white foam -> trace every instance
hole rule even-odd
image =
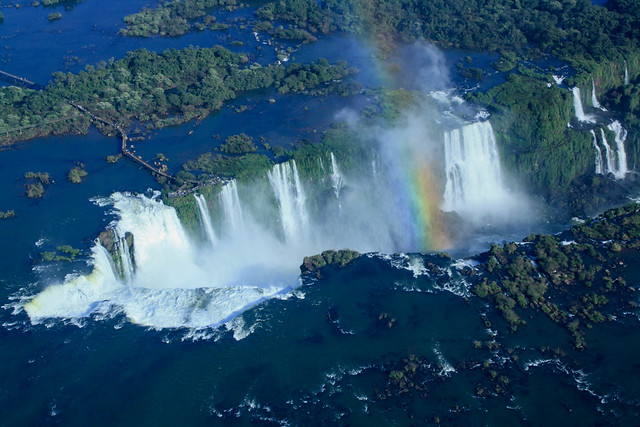
[[[188,239],[173,209],[146,197],[116,193],[110,199],[120,217],[115,225],[121,232],[130,231],[134,236],[136,272],[130,282],[123,283],[114,273],[110,254],[96,240],[89,261],[93,271],[86,275],[78,274],[67,276],[63,282],[50,285],[23,305],[32,323],[46,323],[50,318],[81,319],[91,315],[99,318],[110,317],[123,312],[131,322],[155,328],[203,328],[221,325],[261,301],[286,292],[296,285],[296,275],[266,275],[262,285],[248,284],[232,269],[224,270],[221,265],[229,265],[229,260],[211,262],[210,253],[200,254]],[[246,335],[246,328],[234,328],[240,324],[231,324],[236,339]]]
[[[583,107],[580,90],[577,86],[572,89],[575,115],[578,121],[586,123],[595,123],[595,119],[590,115],[585,114]]]

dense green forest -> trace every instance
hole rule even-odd
[[[337,81],[351,72],[343,62],[333,65],[322,59],[310,65],[294,64],[286,67],[277,63],[266,67],[249,63],[245,55],[233,53],[221,47],[203,48],[171,49],[159,54],[144,50],[130,52],[120,60],[100,63],[76,74],[55,72],[53,81],[42,91],[11,86],[0,88],[0,144],[6,144],[38,136],[74,132],[85,132],[89,125],[89,118],[75,109],[70,102],[82,105],[103,119],[125,125],[134,120],[151,127],[160,127],[179,124],[197,117],[201,119],[244,91],[273,87],[281,93],[325,93],[331,90],[347,91],[351,88]],[[324,82],[335,82],[314,92],[313,88]]]
[[[485,274],[483,280],[472,288],[475,294],[490,301],[514,330],[525,324],[528,310],[540,310],[553,321],[564,326],[574,339],[574,346],[579,349],[586,348],[585,329],[591,329],[596,324],[612,320],[603,313],[612,306],[631,308],[637,307],[635,288],[626,283],[630,277],[625,267],[634,262],[640,243],[640,209],[636,203],[609,210],[602,215],[557,236],[545,235],[531,235],[525,239],[526,245],[508,243],[502,246],[493,244],[491,250],[479,256],[482,262],[479,267]]]
[[[556,55],[562,59],[587,66],[591,63],[623,56],[637,49],[640,33],[640,7],[635,0],[611,0],[603,7],[594,5],[588,0],[452,0],[448,1],[394,0],[371,1],[367,0],[279,0],[263,3],[256,13],[258,19],[264,21],[282,21],[314,33],[327,33],[333,31],[348,31],[377,38],[383,48],[390,48],[394,43],[424,40],[443,46],[479,51],[518,52],[525,46]],[[204,16],[214,7],[238,7],[236,0],[185,0],[165,3],[154,9],[147,9],[125,18],[127,26],[123,34],[148,36],[152,34],[179,35],[189,30],[191,26],[189,22]]]
[[[207,15],[207,11],[214,8],[225,7],[228,11],[239,7],[237,0],[189,0],[183,1],[175,0],[168,2],[162,3],[155,9],[146,8],[135,14],[125,17],[126,28],[121,31],[122,35],[148,37],[153,35],[172,36],[181,36],[192,29],[192,21],[201,18],[193,27],[199,30],[207,28],[214,30],[227,28],[219,25],[212,15]]]
[[[518,51],[526,46],[556,55],[562,59],[578,62],[598,61],[626,54],[638,48],[640,9],[635,1],[617,0],[608,2],[606,7],[594,6],[587,0],[522,0],[485,1],[473,0],[430,1],[408,0],[386,0],[374,2],[362,0],[330,0],[319,2],[308,0],[281,0],[268,3],[259,10],[257,15],[260,19],[288,21],[313,32],[325,33],[336,30],[349,31],[374,37],[384,44],[422,40],[433,42],[443,47],[451,47],[482,51]]]

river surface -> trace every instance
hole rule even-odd
[[[320,279],[297,276],[302,257],[330,247],[299,244],[259,226],[265,222],[247,200],[248,189],[239,188],[246,228],[234,235],[222,220],[213,222],[215,232],[230,252],[240,244],[236,259],[219,260],[201,235],[179,235],[165,265],[139,262],[139,272],[146,267],[167,273],[153,286],[143,286],[134,279],[128,283],[91,275],[100,260],[94,239],[105,228],[131,220],[163,217],[161,231],[181,231],[170,211],[153,200],[159,186],[149,173],[126,159],[107,165],[105,156],[118,154],[120,142],[91,129],[87,135],[39,138],[0,151],[0,211],[15,210],[16,218],[0,221],[0,424],[5,425],[67,425],[160,424],[187,425],[308,424],[396,425],[429,424],[631,424],[638,418],[640,390],[636,380],[640,335],[637,313],[619,313],[617,319],[587,334],[591,352],[575,353],[568,333],[541,315],[532,315],[527,326],[513,335],[497,316],[493,330],[480,320],[491,309],[470,293],[460,265],[434,255],[372,252],[343,269],[328,268]],[[2,7],[0,69],[45,84],[54,71],[74,72],[137,48],[154,50],[222,44],[233,50],[249,52],[254,60],[266,65],[276,60],[275,51],[246,31],[196,32],[177,38],[125,38],[118,34],[124,16],[157,3],[150,0],[86,1],[66,7]],[[136,152],[146,159],[164,152],[172,171],[234,134],[243,133],[285,147],[303,138],[314,141],[347,111],[359,112],[371,102],[367,95],[315,97],[264,91],[245,94],[201,122],[156,131],[146,140],[136,142]],[[382,62],[373,47],[352,35],[336,34],[294,51],[291,61],[308,62],[324,56],[331,62],[342,59],[361,71],[354,78],[367,89],[384,86],[445,92],[448,100],[478,86],[458,76],[456,63],[470,55],[474,66],[485,68],[496,57],[452,51],[444,54],[409,46]],[[477,226],[473,235],[451,253],[462,256],[488,249],[490,241],[518,240],[534,231],[558,231],[564,224],[533,222]],[[399,233],[387,223],[354,222],[366,232],[344,231],[345,241],[394,253],[395,246],[371,237],[370,228]],[[417,79],[411,72],[388,73],[389,64],[405,63],[409,56],[422,65],[437,62],[446,75],[436,79]],[[209,277],[238,262],[248,283],[238,287],[205,286],[199,273]],[[42,199],[31,200],[24,197],[27,171],[47,171],[53,180]],[[327,167],[327,187],[337,191],[332,207],[357,216],[347,197],[359,188],[353,181],[339,199],[336,169]],[[62,245],[71,245],[83,253],[73,262],[42,263],[40,253]],[[35,316],[24,307],[47,288],[60,290],[52,301],[45,293],[40,302],[55,304],[57,316]],[[302,230],[328,230],[311,208],[292,219],[281,213],[279,221],[297,221]],[[389,380],[392,371],[413,372],[414,388],[404,391]],[[65,179],[75,162],[82,162],[89,176],[79,185]],[[487,361],[506,380],[500,392],[481,366]],[[250,255],[255,247],[272,249],[267,268]],[[218,13],[218,21],[237,16],[251,16],[251,8]],[[186,264],[175,266],[187,252],[192,255],[178,279],[167,279]],[[147,253],[159,257],[167,255],[162,242]],[[503,77],[492,73],[481,89],[500,82]],[[223,211],[224,201],[210,201],[210,209]],[[46,18],[54,10],[64,16],[53,23]],[[566,356],[553,357],[546,348],[559,348]],[[476,349],[473,341],[498,343]],[[287,197],[300,198],[300,192],[280,196],[281,205]],[[264,179],[276,188],[279,179],[269,176]],[[424,267],[430,263],[440,266],[439,273]],[[230,40],[241,40],[245,46],[230,46]],[[76,278],[88,278],[83,285],[74,285]],[[360,218],[380,219],[363,211]]]

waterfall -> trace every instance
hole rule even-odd
[[[616,170],[615,154],[607,142],[604,130],[602,128],[600,129],[601,133],[602,143],[605,149],[605,174],[610,172],[615,174]]]
[[[590,130],[591,135],[592,133],[593,140],[593,144],[596,151],[595,164],[595,173],[598,174],[602,174],[603,172],[603,160],[601,150],[598,144],[596,135],[594,131],[595,130]]]
[[[624,84],[626,85],[630,84],[628,69],[628,67],[626,61],[625,62],[625,67],[624,80]]]
[[[300,181],[295,160],[288,162],[275,165],[272,170],[268,172],[268,178],[279,204],[281,224],[284,232],[285,241],[292,242],[296,240],[303,239],[308,236],[308,232],[309,217],[305,205],[306,201],[306,197]]]
[[[208,241],[212,244],[216,244],[216,238],[215,233],[213,227],[211,223],[211,218],[207,204],[206,198],[203,195],[195,193],[194,195],[198,209],[201,225],[202,223]]]
[[[598,140],[594,131],[590,131],[592,135],[594,147],[596,151],[595,170],[595,174],[605,174],[612,173],[616,179],[620,179],[624,178],[628,171],[626,155],[624,144],[627,136],[627,132],[617,120],[606,126],[608,129],[614,132],[616,145],[615,150],[610,146],[603,128],[600,129],[600,143],[604,149],[604,160]]]
[[[616,148],[618,163],[617,167],[615,171],[613,171],[614,175],[619,179],[624,177],[628,171],[626,152],[624,144],[627,136],[627,131],[624,129],[619,121],[615,121],[607,126],[608,129],[614,132],[615,136]]]
[[[573,96],[573,100],[575,112],[576,117],[580,122],[595,123],[595,121],[592,116],[586,115],[584,112],[581,97],[580,90],[577,86],[572,89]]]
[[[336,161],[333,152],[330,153],[331,164],[331,168],[332,172],[330,176],[334,192],[336,199],[340,200],[340,192],[344,185],[342,177]]]
[[[131,233],[135,240],[135,271],[128,283],[123,282],[111,262],[111,255],[98,241],[94,244],[89,261],[92,271],[88,274],[67,275],[63,283],[50,285],[23,306],[33,323],[49,318],[82,318],[97,312],[101,316],[124,314],[132,322],[156,328],[205,327],[216,326],[226,322],[251,306],[291,288],[298,274],[299,259],[294,253],[282,252],[275,241],[254,235],[251,243],[237,248],[232,243],[219,250],[214,248],[202,249],[191,244],[173,208],[146,197],[116,193],[107,200],[101,199],[101,206],[112,204],[119,217],[114,226],[120,234]],[[294,264],[285,275],[282,271],[285,263]],[[261,248],[262,257],[254,256],[256,246]],[[253,279],[242,275],[253,274]]]
[[[322,157],[318,157],[318,163],[321,171],[324,173],[325,171],[324,163],[323,162]]]
[[[600,104],[597,99],[595,87],[595,83],[592,77],[592,90],[591,94],[592,102],[593,107],[599,109],[603,111],[606,111],[606,109],[600,105]]]
[[[239,233],[244,229],[244,216],[238,194],[237,185],[234,179],[222,187],[219,197],[223,212],[224,224],[227,234],[232,235]]]
[[[446,182],[444,194],[443,210],[450,211],[466,212],[472,215],[489,211],[496,211],[503,208],[509,196],[503,186],[498,152],[494,133],[489,121],[473,123],[445,133],[444,137]]]

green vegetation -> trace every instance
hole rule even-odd
[[[484,260],[480,267],[486,272],[486,277],[471,289],[477,296],[489,299],[513,329],[525,324],[521,314],[523,310],[539,310],[555,322],[563,325],[573,337],[575,347],[581,349],[586,346],[584,327],[591,328],[594,324],[606,321],[607,317],[602,312],[613,301],[615,306],[624,307],[631,304],[633,288],[628,287],[624,278],[626,263],[636,259],[640,245],[640,205],[633,204],[607,211],[604,215],[589,222],[575,227],[558,237],[546,235],[532,235],[525,239],[526,244],[520,245],[509,243],[503,246],[493,245],[489,251],[481,256]]]
[[[122,154],[117,154],[119,155],[109,155],[105,157],[106,162],[110,164],[114,164],[118,162],[122,157]]]
[[[227,29],[225,28],[216,28],[215,17],[206,13],[211,9],[223,7],[228,10],[233,10],[240,6],[236,0],[175,0],[163,3],[153,9],[143,8],[141,12],[124,17],[126,28],[121,30],[122,35],[148,37],[156,35],[176,37],[184,34],[191,30],[193,24],[199,31],[207,27],[211,29]],[[193,22],[201,18],[201,21]]]
[[[50,13],[47,17],[49,21],[54,21],[58,20],[62,18],[62,14],[58,12],[53,12],[55,13]]]
[[[263,175],[274,165],[266,155],[252,153],[230,157],[210,153],[206,153],[198,157],[197,161],[188,162],[183,166],[183,170],[187,172],[197,172],[215,176],[219,176],[244,180],[258,177]],[[209,177],[205,175],[202,179],[206,180]]]
[[[29,172],[25,173],[24,178],[28,180],[37,180],[44,185],[48,185],[52,182],[51,181],[49,173],[45,172]]]
[[[311,0],[281,0],[268,3],[255,14],[263,21],[287,21],[311,32],[326,33],[337,30],[346,31],[375,36],[382,47],[387,48],[397,41],[406,42],[417,40],[425,40],[447,47],[484,51],[518,52],[527,45],[555,55],[563,59],[572,59],[577,63],[596,62],[637,49],[640,10],[625,0],[609,1],[605,7],[594,6],[587,0],[541,1],[522,2],[516,1],[483,2],[459,0],[448,1],[388,0],[373,2],[361,0],[333,0],[318,2]]]
[[[638,75],[626,85],[622,84],[611,89],[603,96],[603,103],[606,107],[617,111],[623,114],[625,123],[637,129],[640,129],[640,75]]]
[[[27,184],[26,191],[26,196],[29,198],[41,198],[44,196],[45,190],[43,185],[39,182],[34,182],[36,183],[31,183]]]
[[[8,219],[13,218],[16,216],[15,211],[11,210],[6,210],[8,211],[0,211],[0,219]]]
[[[52,182],[48,173],[46,172],[27,172],[24,176],[25,179],[29,181],[26,187],[26,196],[29,198],[40,198],[44,196],[45,192],[45,186],[49,185]]]
[[[330,250],[324,251],[320,254],[312,256],[305,257],[303,263],[300,268],[301,268],[302,273],[314,273],[319,274],[319,269],[331,265],[343,267],[360,257],[359,253],[355,251],[346,249],[338,251]]]
[[[244,134],[235,135],[231,136],[226,139],[224,144],[220,148],[220,152],[227,154],[242,154],[256,151],[258,149],[253,142],[253,139],[247,135],[243,133]]]
[[[69,262],[75,260],[77,256],[83,253],[78,249],[73,248],[69,245],[57,246],[56,251],[47,251],[39,253],[42,261],[47,262],[65,261]]]
[[[576,177],[593,171],[593,153],[591,136],[587,131],[579,132],[567,127],[573,113],[571,96],[569,92],[554,85],[548,86],[544,79],[513,74],[509,74],[505,83],[495,87],[484,93],[477,93],[469,97],[471,101],[485,106],[492,114],[491,120],[501,152],[501,158],[508,170],[514,171],[520,182],[527,182],[536,193],[549,195],[565,190]]]
[[[350,73],[344,62],[333,65],[322,59],[309,65],[293,64],[288,67],[277,65],[262,67],[257,64],[248,64],[246,56],[233,53],[221,47],[205,48],[170,49],[159,54],[144,50],[131,51],[122,59],[89,67],[77,74],[54,73],[54,81],[41,91],[10,87],[0,88],[0,144],[4,145],[38,136],[53,134],[87,132],[89,118],[70,105],[69,101],[79,104],[105,119],[125,126],[135,120],[151,128],[181,124],[194,118],[202,118],[242,92],[261,88],[276,87],[280,93],[326,93],[332,90],[343,92],[347,84],[323,85],[322,89],[314,90],[314,86],[341,79]],[[102,129],[112,133],[114,129]]]
[[[84,169],[84,165],[83,164],[79,164],[70,170],[67,175],[68,180],[72,183],[77,184],[81,183],[84,180],[88,174]]]

